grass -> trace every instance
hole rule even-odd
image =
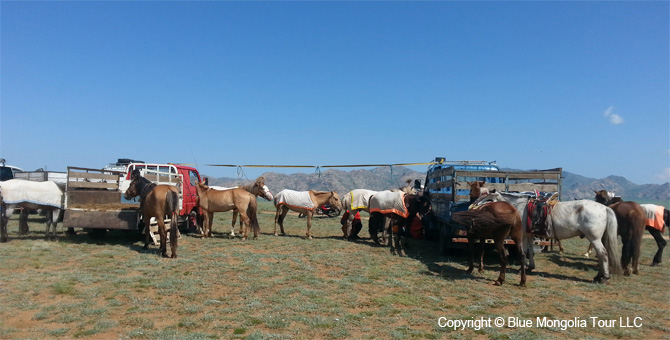
[[[39,216],[31,214],[29,235],[17,235],[18,223],[14,217],[10,222],[10,242],[0,245],[0,339],[58,338],[115,339],[308,339],[535,339],[670,338],[669,292],[670,264],[667,254],[661,267],[649,267],[656,247],[652,239],[644,238],[640,275],[622,278],[605,285],[596,285],[589,282],[596,274],[597,260],[581,257],[588,243],[578,238],[563,242],[566,254],[549,253],[536,255],[537,268],[528,278],[528,288],[518,287],[518,265],[511,265],[504,287],[493,286],[499,267],[495,254],[485,258],[485,273],[466,275],[467,257],[463,254],[439,255],[434,242],[412,239],[408,257],[392,256],[387,248],[374,245],[362,231],[363,240],[355,242],[342,241],[339,218],[315,218],[313,224],[314,240],[305,240],[306,220],[293,215],[287,217],[285,227],[288,236],[272,236],[274,214],[269,203],[261,203],[259,217],[262,233],[258,240],[229,239],[225,233],[229,230],[230,213],[215,214],[214,238],[206,239],[185,235],[179,241],[178,260],[158,257],[156,245],[145,251],[137,235],[111,231],[104,240],[92,240],[83,231],[73,236],[60,236],[58,242],[43,242],[44,230]],[[515,317],[532,320],[533,327],[491,327],[455,329],[439,327],[439,318],[454,320],[492,319]],[[535,319],[544,317],[561,321],[578,318],[589,321],[588,327],[538,327]],[[605,321],[641,317],[642,327],[592,327],[590,316]]]

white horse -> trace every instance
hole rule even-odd
[[[56,228],[60,213],[63,208],[63,201],[64,197],[63,190],[59,185],[52,181],[38,182],[16,179],[12,179],[4,182],[0,182],[0,203],[2,210],[0,217],[0,242],[7,242],[8,238],[7,227],[8,222],[11,216],[17,208],[32,209],[41,209],[46,211],[46,238],[49,239],[49,230],[52,225],[53,233],[52,239],[56,239]],[[19,224],[25,223],[27,222],[20,219]],[[21,219],[26,215],[22,215]]]
[[[547,219],[547,226],[550,237],[559,240],[571,238],[577,236],[586,237],[591,243],[596,251],[599,262],[599,271],[593,282],[600,282],[610,279],[610,268],[613,275],[619,276],[622,272],[619,253],[617,247],[617,221],[613,210],[603,205],[590,200],[579,200],[573,201],[556,203]],[[526,253],[529,260],[529,270],[535,269],[533,243],[534,235],[528,232],[528,214],[532,217],[534,212],[527,209],[528,203],[531,199],[531,195],[493,192],[481,200],[482,202],[489,201],[506,201],[512,204],[521,214],[524,233],[524,241],[526,248]]]

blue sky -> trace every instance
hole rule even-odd
[[[440,155],[450,160],[496,160],[503,168],[538,169],[562,167],[565,171],[596,178],[619,174],[638,184],[670,182],[670,131],[669,2],[458,2],[442,1],[420,2],[98,2],[4,2],[0,2],[0,157],[28,171],[44,167],[63,172],[67,166],[101,167],[122,157],[154,162],[197,163],[201,173],[217,177],[237,177],[236,168],[211,167],[206,164],[289,164],[312,165],[427,162]],[[244,172],[250,179],[266,171],[289,173],[315,170],[246,168]],[[425,172],[424,165],[412,168]]]

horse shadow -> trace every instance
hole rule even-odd
[[[469,253],[467,249],[452,250],[446,255],[439,253],[437,242],[420,240],[410,240],[410,247],[406,249],[406,257],[411,258],[424,264],[426,269],[419,274],[433,277],[438,276],[448,281],[454,281],[465,280],[486,283],[494,283],[495,279],[489,279],[481,276],[476,269],[471,274],[467,273]],[[562,267],[566,267],[586,272],[597,268],[597,262],[592,259],[585,259],[578,256],[568,256],[555,253],[548,253],[550,261]],[[569,281],[590,283],[591,280],[575,276],[557,273],[552,273],[536,269],[527,272],[528,278],[541,277]],[[500,265],[497,251],[488,248],[484,254],[484,272],[500,272]],[[507,277],[507,282],[518,284],[517,278],[520,274],[520,262],[515,254],[509,254],[506,274],[512,275]],[[565,259],[567,257],[578,261],[572,262]],[[594,263],[583,263],[587,260]]]

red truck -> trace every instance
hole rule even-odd
[[[111,229],[132,230],[139,230],[141,221],[138,201],[127,201],[122,197],[130,183],[130,174],[134,169],[139,169],[143,176],[155,183],[173,185],[179,187],[181,208],[179,219],[180,228],[192,229],[195,225],[195,218],[198,214],[197,197],[195,187],[200,180],[200,176],[196,168],[173,164],[157,164],[133,162],[126,164],[118,164],[99,169],[68,167],[65,195],[65,210],[63,222],[64,226],[71,230],[78,228],[100,235]]]

